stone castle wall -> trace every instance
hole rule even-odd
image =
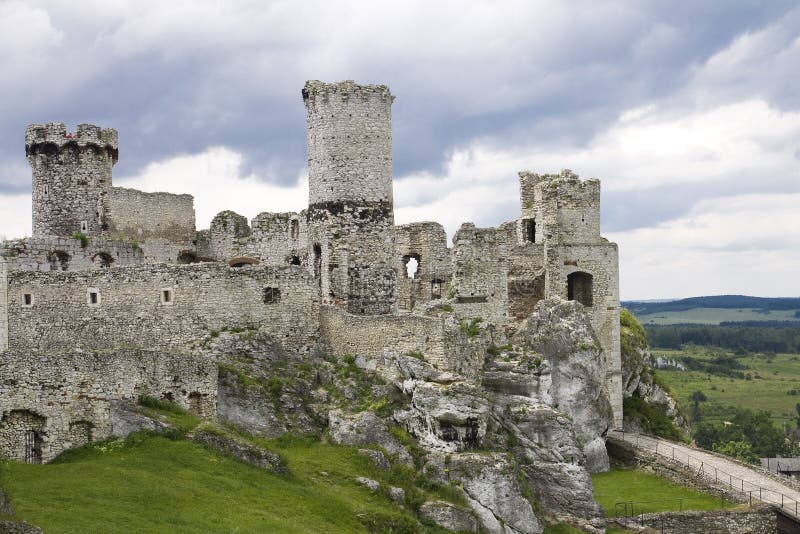
[[[112,266],[138,265],[145,262],[145,257],[141,248],[131,243],[100,238],[88,238],[86,246],[79,240],[72,237],[37,237],[0,242],[0,253],[9,263],[9,270],[40,271],[81,271],[104,268]]]
[[[112,168],[118,157],[118,136],[116,130],[85,124],[79,125],[76,134],[67,133],[64,123],[52,123],[45,125],[30,125],[26,130],[26,154],[33,171],[32,195],[33,205],[33,237],[50,236],[67,236],[80,231],[88,235],[100,235],[104,227],[103,210],[104,199],[112,181]]]
[[[8,309],[8,282],[7,278],[8,272],[8,266],[6,260],[0,256],[0,353],[8,349],[9,338]]]
[[[507,321],[508,285],[508,245],[505,233],[498,228],[477,228],[474,224],[464,223],[456,233],[453,239],[454,246],[452,251],[453,271],[454,275],[452,285],[454,292],[456,312],[469,317],[478,317],[496,324],[503,324]]]
[[[390,354],[403,355],[410,353],[421,353],[426,360],[442,371],[455,371],[468,376],[474,376],[479,368],[471,359],[471,351],[467,335],[460,329],[458,321],[452,316],[444,315],[438,317],[417,315],[401,315],[368,317],[350,314],[337,308],[328,306],[322,308],[320,336],[323,345],[331,355],[340,356],[348,354],[365,358],[369,360],[377,360]]]
[[[249,267],[238,269],[219,264],[197,264],[193,265],[152,265],[81,272],[13,272],[8,276],[9,330],[10,349],[58,352],[73,349],[100,350],[124,346],[132,346],[155,350],[190,346],[210,331],[228,328],[259,328],[272,335],[290,351],[306,351],[314,344],[317,335],[319,305],[314,282],[302,268]]]
[[[195,215],[193,197],[187,194],[149,193],[118,187],[111,187],[106,195],[105,202],[107,225],[106,235],[113,239],[131,241],[140,243],[153,239],[161,239],[177,244],[183,244],[184,248],[191,247],[195,236]]]
[[[198,415],[206,417],[215,415],[217,392],[217,368],[215,362],[195,356],[133,349],[106,353],[70,352],[56,356],[14,350],[5,352],[0,362],[0,448],[7,457],[21,461],[48,461],[66,449],[106,438],[121,431],[114,419],[114,404],[119,401],[135,401],[142,394],[171,400]],[[25,456],[35,452],[40,455],[37,459]],[[37,442],[33,451],[31,440]]]

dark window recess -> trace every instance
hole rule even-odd
[[[292,255],[289,261],[290,266],[291,265],[301,265],[301,261],[299,257],[295,255]]]
[[[96,292],[90,292],[89,295],[89,303],[94,305],[98,303],[99,297],[98,293]]]
[[[24,305],[29,306],[31,306],[33,301],[32,294],[24,294],[23,297],[23,301]]]
[[[442,290],[443,280],[437,278],[433,278],[431,282],[431,298],[436,299],[441,298]]]
[[[593,306],[593,278],[591,274],[583,272],[574,272],[568,276],[567,282],[568,296],[568,300],[575,300],[588,307]]]
[[[172,300],[172,291],[168,290],[163,290],[162,293],[162,299],[164,303],[170,303]]]
[[[488,301],[487,296],[459,296],[455,298],[457,303],[484,303]]]
[[[265,304],[272,304],[279,303],[281,298],[281,293],[279,288],[268,287],[264,289],[263,298]]]
[[[535,219],[525,219],[524,222],[525,240],[529,242],[535,243],[536,239],[536,223]]]

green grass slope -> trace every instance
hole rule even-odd
[[[716,497],[702,493],[670,482],[654,474],[641,471],[614,468],[608,472],[592,475],[595,499],[604,507],[607,518],[625,514],[624,506],[617,507],[617,503],[634,503],[633,507],[628,506],[628,511],[635,514],[685,510],[714,510],[734,506]]]
[[[368,476],[385,482],[393,475],[388,471],[380,472],[352,448],[324,444],[311,440],[290,439],[275,441],[272,448],[286,459],[291,473],[283,477],[230,459],[190,441],[137,433],[126,440],[104,442],[67,453],[54,463],[43,465],[3,463],[0,483],[8,492],[18,518],[36,524],[49,533],[92,532],[370,532],[417,532],[418,524],[409,508],[393,503],[382,492],[372,492],[353,481],[356,476]]]

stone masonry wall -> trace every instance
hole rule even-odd
[[[140,243],[155,238],[190,247],[195,237],[195,214],[192,196],[187,194],[173,194],[160,192],[148,193],[126,188],[112,187],[106,196],[105,203],[107,226],[106,234],[113,239],[132,241]]]
[[[252,221],[251,235],[240,246],[241,255],[258,258],[263,265],[282,266],[290,264],[308,266],[308,232],[305,213],[286,212],[282,213],[270,213],[264,212],[256,216]]]
[[[75,134],[67,133],[64,123],[52,123],[44,125],[29,125],[26,130],[25,144],[27,158],[32,168],[33,237],[50,236],[68,236],[80,231],[88,235],[101,235],[104,223],[104,198],[112,183],[112,168],[118,158],[118,135],[116,130],[87,124],[79,125]]]
[[[217,368],[213,361],[196,356],[129,349],[106,353],[75,352],[52,356],[48,354],[23,351],[8,351],[0,354],[0,451],[13,459],[25,461],[26,433],[35,431],[41,461],[48,461],[66,449],[109,437],[114,432],[113,407],[115,401],[124,400],[134,401],[142,394],[169,399],[201,416],[213,417],[216,412],[217,386]]]
[[[635,519],[617,519],[616,522],[622,526],[632,528],[650,527],[655,532],[666,534],[681,534],[692,533],[715,534],[776,534],[777,530],[778,517],[775,511],[766,507],[761,509],[751,510],[699,511],[670,512],[655,514],[646,514]]]
[[[112,266],[137,265],[145,263],[145,257],[141,248],[131,243],[120,241],[113,241],[100,238],[89,238],[85,247],[80,240],[71,237],[39,237],[0,242],[0,255],[6,258],[12,271],[22,270],[27,271],[77,271],[106,268]]]
[[[9,274],[9,346],[16,350],[61,351],[77,348],[99,350],[124,346],[133,346],[157,350],[191,345],[210,331],[226,328],[258,328],[272,335],[290,351],[306,351],[314,344],[318,329],[318,298],[314,282],[303,269],[296,267],[277,268],[263,267],[230,268],[226,265],[206,263],[189,265],[156,265],[108,269],[83,272],[17,272]],[[31,305],[25,305],[25,294],[30,295]]]
[[[0,257],[0,353],[1,353],[8,348],[9,339],[8,324],[8,282],[7,278],[8,272],[8,268],[7,263],[4,258]]]
[[[401,355],[411,352],[421,352],[426,360],[442,370],[456,371],[471,377],[477,369],[463,369],[461,363],[468,363],[465,355],[470,353],[467,336],[460,329],[457,321],[453,318],[445,315],[438,317],[415,315],[404,315],[367,317],[349,314],[335,307],[323,306],[321,312],[320,339],[331,355],[340,355],[349,354],[370,359],[377,359],[391,353]]]
[[[507,263],[508,253],[508,246],[505,233],[497,228],[477,228],[471,223],[464,223],[456,233],[453,239],[454,246],[452,253],[454,274],[452,284],[456,301],[454,307],[462,315],[470,317],[478,317],[496,324],[503,324],[507,321],[508,291],[508,267]]]

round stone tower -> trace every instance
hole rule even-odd
[[[352,313],[370,315],[395,312],[396,275],[394,268],[391,132],[391,106],[394,99],[387,86],[379,85],[359,85],[352,81],[333,83],[307,81],[302,93],[307,112],[308,164],[309,170],[309,256],[312,260],[323,299],[331,303],[340,305]]]
[[[118,135],[116,130],[87,124],[79,125],[75,134],[67,133],[64,123],[51,123],[44,125],[29,125],[26,130],[26,155],[32,169],[33,236],[68,236],[80,231],[87,235],[100,235],[104,228],[104,198],[112,184],[112,168],[118,159]]]

